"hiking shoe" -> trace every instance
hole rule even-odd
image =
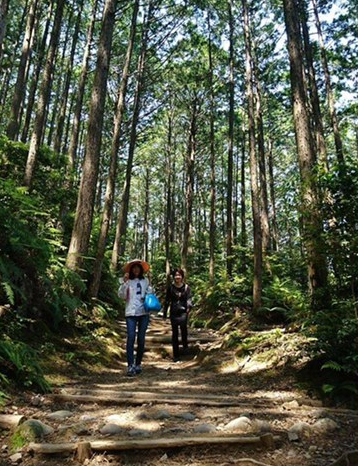
[[[141,365],[136,365],[135,368],[135,374],[139,375],[140,374],[142,373],[142,369]]]
[[[136,373],[135,366],[133,365],[129,366],[128,367],[127,372],[127,376],[132,377],[136,375]]]

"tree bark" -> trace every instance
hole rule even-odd
[[[104,9],[98,54],[90,107],[90,111],[86,144],[85,156],[77,203],[74,225],[66,263],[67,267],[75,271],[79,271],[83,262],[83,255],[87,254],[91,232],[97,179],[98,179],[99,162],[102,138],[102,132],[108,75],[113,34],[115,22],[115,15],[117,0],[106,0]]]
[[[298,157],[301,179],[301,194],[302,204],[301,208],[303,227],[303,237],[306,250],[308,269],[309,286],[312,298],[312,305],[314,309],[324,309],[329,305],[329,296],[327,288],[327,272],[326,259],[324,253],[326,249],[322,236],[322,221],[320,217],[320,202],[318,188],[316,184],[314,172],[317,160],[313,148],[312,135],[310,131],[309,118],[307,107],[307,98],[305,91],[301,42],[297,13],[294,0],[283,0],[290,64],[290,73],[293,104],[293,114]]]
[[[39,150],[44,130],[46,110],[49,101],[51,88],[51,82],[55,56],[58,45],[65,2],[65,0],[58,0],[50,42],[49,49],[38,99],[38,104],[36,116],[26,164],[24,180],[24,185],[29,188],[31,188],[33,178]]]

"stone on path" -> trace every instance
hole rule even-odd
[[[192,414],[194,413],[187,412],[183,412],[185,413],[180,413],[175,416],[177,417],[188,421],[192,421],[196,419],[196,415]]]
[[[101,434],[106,435],[115,435],[123,432],[123,429],[119,426],[118,425],[109,423],[105,425],[99,430]]]
[[[296,440],[300,439],[304,437],[309,437],[311,433],[311,427],[308,423],[304,422],[298,422],[289,428],[288,433],[289,440]]]
[[[49,419],[58,420],[63,420],[73,416],[73,413],[71,411],[65,410],[58,410],[60,411],[53,412],[47,415],[47,416]]]
[[[217,431],[217,429],[214,425],[210,424],[200,424],[194,428],[194,432],[197,433],[212,433]]]
[[[252,423],[250,419],[244,416],[241,416],[241,417],[234,419],[224,426],[224,430],[227,431],[232,431],[245,433],[246,432],[251,432],[253,431],[253,427]]]
[[[326,433],[331,432],[337,430],[339,426],[338,425],[335,421],[329,418],[323,418],[318,420],[312,425],[312,429],[316,432],[321,433]]]

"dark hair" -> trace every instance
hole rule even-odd
[[[175,277],[176,273],[179,273],[182,277],[184,280],[184,275],[185,275],[184,271],[180,268],[177,268],[173,270],[172,273],[173,278]]]
[[[130,267],[129,274],[129,279],[133,279],[137,278],[142,279],[144,278],[144,271],[142,265],[139,263],[135,263]],[[140,268],[140,272],[138,276],[139,277],[135,277],[134,273],[133,272],[133,267],[134,267],[137,266]]]

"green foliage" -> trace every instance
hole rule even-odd
[[[38,362],[36,354],[33,349],[24,343],[7,339],[0,342],[0,364],[5,373],[5,377],[14,380],[19,387],[37,389],[43,392],[46,392],[50,390],[50,386],[45,379],[41,368]]]

